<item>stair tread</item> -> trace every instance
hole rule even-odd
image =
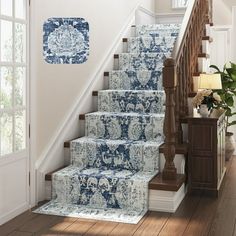
[[[71,142],[75,143],[78,142],[104,142],[112,144],[140,144],[138,145],[147,144],[154,145],[154,144],[158,145],[158,146],[162,144],[162,142],[141,140],[125,140],[119,139],[115,140],[107,139],[98,138],[88,137],[83,137],[72,140]]]
[[[106,116],[123,117],[150,117],[150,116],[154,117],[158,117],[162,118],[166,115],[162,114],[148,113],[141,113],[129,112],[131,113],[123,112],[124,113],[120,112],[102,112],[96,111],[98,112],[94,112],[85,114],[85,116],[91,116],[95,115],[100,116]]]
[[[174,192],[179,190],[179,189],[185,181],[186,180],[186,176],[182,174],[178,174],[176,180],[163,180],[161,174],[157,174],[149,183],[149,189],[154,190],[161,190],[170,191],[174,191]]]
[[[151,37],[153,36],[149,36],[146,35],[142,36],[134,36],[127,38],[127,40],[136,39],[146,39],[161,38],[168,39],[172,39],[176,36],[168,36],[170,35],[166,36],[162,36],[162,35]]]
[[[155,93],[153,94],[158,93],[164,93],[164,90],[127,90],[121,89],[117,90],[113,89],[108,89],[106,90],[100,90],[99,89],[98,94],[100,93],[104,93],[111,92],[117,93],[121,92],[126,93],[143,93],[147,94],[148,93],[152,94]]]
[[[52,174],[62,177],[63,176],[72,177],[80,175],[83,175],[93,177],[102,177],[104,176],[108,178],[128,179],[132,179],[136,181],[138,180],[141,181],[149,181],[156,175],[157,171],[153,172],[143,172],[139,171],[123,170],[125,169],[120,170],[116,169],[117,170],[112,170],[104,168],[100,168],[88,167],[82,169],[78,167],[71,165],[69,166],[64,168]]]
[[[165,54],[169,54],[169,52],[131,52],[133,53],[127,52],[123,52],[118,54],[120,58],[121,55],[126,55],[135,57],[146,56],[150,56],[151,58],[160,59],[164,59],[160,57],[162,56]],[[159,57],[157,57],[158,55]],[[156,57],[158,58],[155,58]]]
[[[209,54],[205,53],[199,53],[198,56],[200,58],[209,58],[211,56]]]
[[[131,70],[131,68],[127,68],[127,70],[114,70],[109,73],[109,88],[117,90],[117,89],[134,90],[163,90],[162,81],[162,72],[161,68],[158,70],[148,70],[143,69]]]
[[[64,148],[71,148],[71,143],[84,142],[94,142],[96,141],[101,142],[105,142],[109,144],[118,144],[116,145],[123,144],[130,144],[147,145],[158,145],[158,146],[162,144],[162,142],[160,142],[149,140],[139,140],[135,141],[131,140],[124,140],[120,139],[116,140],[107,139],[97,138],[88,137],[84,136],[86,137],[78,137],[74,139],[67,141],[64,142]]]
[[[66,168],[66,166],[61,166],[63,167],[58,168],[55,170],[50,172],[45,175],[45,181],[51,181],[52,179],[52,174],[53,174],[62,169]]]

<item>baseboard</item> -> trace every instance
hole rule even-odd
[[[25,211],[29,209],[29,204],[27,203],[25,204],[24,204],[11,211],[0,216],[0,226],[5,223],[17,216]]]
[[[152,211],[156,211],[173,213],[175,212],[186,195],[185,184],[183,184],[181,188],[176,192],[169,191],[153,190],[149,190],[149,210]]]

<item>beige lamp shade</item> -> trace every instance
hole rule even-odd
[[[199,89],[222,89],[221,76],[220,74],[200,74]]]

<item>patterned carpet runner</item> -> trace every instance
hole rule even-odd
[[[136,26],[136,37],[128,38],[128,52],[119,54],[119,70],[109,72],[109,90],[99,91],[98,96],[98,112],[86,114],[86,136],[71,142],[71,165],[53,174],[52,181],[52,200],[34,212],[38,213],[112,221],[136,224],[148,210],[148,183],[159,171],[159,147],[163,142],[163,131],[165,95],[162,86],[162,69],[165,58],[171,55],[175,41],[179,31],[180,24],[158,24],[154,25],[144,25]]]

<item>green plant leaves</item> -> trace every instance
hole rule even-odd
[[[226,63],[224,66],[223,71],[222,71],[215,65],[211,65],[210,68],[212,68],[217,71],[214,73],[219,73],[221,74],[222,88],[221,90],[217,90],[217,92],[220,96],[222,100],[222,101],[219,106],[220,107],[226,110],[226,116],[229,117],[236,115],[236,112],[232,112],[232,108],[234,107],[234,98],[236,95],[236,64],[231,62],[230,63]],[[236,121],[232,121],[234,122],[228,123],[228,126],[236,125]]]
[[[210,68],[212,68],[216,70],[220,73],[221,73],[220,69],[215,65],[210,65]]]
[[[228,127],[234,125],[236,125],[236,121],[232,121],[234,122],[229,122],[228,125]]]

